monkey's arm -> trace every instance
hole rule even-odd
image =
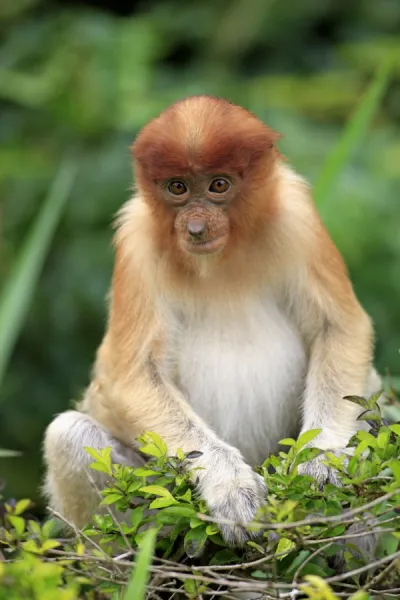
[[[309,253],[309,260],[300,283],[299,323],[309,347],[309,365],[304,399],[303,416],[303,431],[311,429],[322,429],[321,434],[311,443],[322,449],[343,449],[357,429],[357,417],[361,411],[359,406],[343,399],[346,395],[364,395],[378,390],[369,388],[374,385],[379,387],[379,382],[372,369],[373,343],[373,330],[370,320],[356,299],[341,256],[322,225],[320,223],[313,247]],[[311,473],[318,478],[323,478],[326,468],[320,465],[320,472]],[[311,462],[308,467],[303,466],[302,471],[312,468]]]
[[[189,467],[203,467],[195,472],[199,489],[214,516],[242,523],[250,522],[265,494],[263,481],[244,461],[238,450],[223,442],[193,411],[181,393],[172,382],[163,377],[161,364],[164,357],[164,342],[168,332],[168,325],[157,311],[150,283],[136,261],[123,255],[123,250],[118,248],[111,295],[110,316],[107,332],[98,353],[92,382],[80,409],[87,413],[126,445],[133,445],[136,437],[147,431],[154,431],[164,439],[171,454],[179,448],[186,452],[196,450],[202,453],[201,457],[189,462]],[[246,536],[243,527],[222,526],[227,541],[243,542]]]

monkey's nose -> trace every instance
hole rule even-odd
[[[205,235],[207,225],[205,219],[190,219],[187,224],[187,230],[190,236],[195,239],[200,239]]]

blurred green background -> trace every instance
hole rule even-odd
[[[44,243],[35,256],[28,247],[26,272],[32,276],[33,301],[22,284],[8,299],[8,311],[0,314],[0,337],[12,339],[10,310],[19,311],[21,325],[26,301],[28,311],[9,362],[3,355],[4,378],[0,380],[0,447],[21,450],[23,457],[0,459],[0,475],[8,482],[7,495],[37,497],[41,473],[40,449],[44,429],[54,414],[66,408],[86,385],[95,350],[105,325],[105,298],[112,270],[111,217],[128,196],[132,181],[129,146],[139,127],[173,101],[188,94],[207,93],[222,95],[249,108],[284,135],[279,147],[293,166],[315,183],[323,165],[383,59],[393,57],[390,80],[372,122],[320,208],[324,220],[347,261],[357,293],[376,323],[377,339],[376,359],[380,372],[400,373],[400,0],[285,0],[147,0],[142,2],[19,0],[0,0],[0,288],[5,291],[27,236],[45,201],[53,206],[52,224],[41,225],[34,235]],[[35,288],[33,264],[42,252],[45,261]]]

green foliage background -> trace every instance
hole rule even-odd
[[[23,451],[23,457],[2,459],[0,473],[7,479],[9,495],[36,497],[40,478],[40,447],[44,428],[54,414],[64,409],[85,387],[94,352],[104,330],[106,294],[112,267],[110,220],[127,197],[132,183],[129,145],[139,128],[166,105],[187,94],[206,93],[221,95],[248,107],[284,135],[280,147],[290,163],[313,182],[380,62],[387,56],[393,56],[391,83],[372,126],[356,150],[328,199],[319,209],[330,231],[347,261],[358,295],[375,321],[377,334],[377,365],[382,372],[399,373],[400,319],[400,5],[398,0],[369,1],[313,0],[279,2],[271,0],[154,0],[132,4],[132,11],[122,10],[122,3],[110,3],[115,12],[86,4],[44,0],[1,0],[0,11],[0,287],[13,266],[24,239],[43,202],[65,156],[72,156],[80,170],[67,200],[26,321],[0,391],[0,446]]]

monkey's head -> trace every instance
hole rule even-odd
[[[259,229],[273,216],[276,209],[273,191],[273,167],[279,154],[275,147],[278,135],[246,110],[221,99],[205,96],[197,96],[185,99],[171,106],[143,128],[132,147],[136,177],[137,188],[152,210],[156,239],[163,250],[171,249],[185,255],[206,255],[223,252],[227,253],[239,238],[243,244],[243,238],[252,239]]]

